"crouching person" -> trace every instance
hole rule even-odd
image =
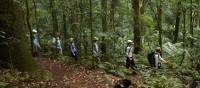
[[[155,57],[155,65],[156,69],[162,68],[161,67],[161,61],[165,63],[168,63],[161,57],[160,52],[161,54],[161,48],[159,47],[158,46],[155,50],[154,59]]]

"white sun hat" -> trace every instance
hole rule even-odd
[[[99,39],[97,37],[93,37],[93,41],[94,40],[98,41]]]
[[[32,32],[37,33],[37,30],[35,29],[33,29]]]
[[[72,41],[75,39],[73,38],[68,39],[71,41]]]
[[[133,43],[133,41],[131,40],[126,41],[129,43]]]

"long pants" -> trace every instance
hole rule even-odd
[[[73,57],[76,62],[78,59],[77,53],[75,53],[75,55],[71,52],[72,59]]]
[[[62,49],[56,48],[52,48],[52,52],[53,50],[52,55],[52,59],[57,59],[61,54],[62,56]]]
[[[99,56],[93,56],[93,64],[92,62],[93,67],[96,67],[101,61]]]
[[[31,54],[35,57],[40,56],[40,48],[38,46],[34,45],[33,46],[33,54]]]
[[[135,63],[133,58],[131,56],[131,61],[127,56],[126,63],[126,68],[132,67],[131,68],[135,67]]]

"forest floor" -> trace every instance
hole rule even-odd
[[[101,69],[92,69],[91,67],[83,65],[77,64],[66,64],[60,61],[50,59],[46,58],[34,58],[38,64],[39,64],[42,69],[43,72],[35,75],[34,77],[29,76],[28,74],[15,71],[11,69],[1,69],[0,72],[1,77],[0,78],[0,88],[113,88],[117,84],[121,84],[121,83],[123,79],[127,79],[131,81],[132,88],[140,88],[142,87],[138,87],[143,84],[143,80],[141,75],[136,72],[132,70],[130,70],[130,74],[126,74],[126,77],[121,78],[108,73]],[[44,77],[44,80],[43,78],[39,77]]]
[[[109,74],[102,70],[98,69],[92,69],[89,67],[81,65],[75,64],[65,64],[62,62],[61,62],[54,60],[43,58],[35,58],[35,59],[40,66],[44,69],[49,71],[51,74],[52,72],[53,80],[49,81],[41,81],[43,80],[37,81],[24,81],[20,83],[20,86],[23,88],[33,88],[34,85],[40,86],[40,88],[112,88],[114,87],[116,83],[118,83],[121,78],[114,76],[111,74]],[[132,75],[134,76],[128,75],[127,77],[132,81],[137,82],[141,82],[141,78],[137,75]],[[138,83],[133,83],[136,84]]]
[[[52,73],[53,77],[53,82],[52,80],[53,85],[50,85],[51,87],[56,88],[89,88],[93,88],[97,87],[98,88],[112,88],[115,84],[119,78],[105,73],[106,72],[102,71],[91,69],[88,67],[75,64],[72,65],[68,64],[64,64],[58,61],[54,60],[47,59],[41,58],[36,58],[36,60],[43,69],[48,70]]]

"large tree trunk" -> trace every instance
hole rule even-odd
[[[29,4],[28,0],[26,0],[26,21],[29,31],[30,35],[30,39],[31,43],[30,42],[31,46],[31,51],[34,51],[33,50],[33,46],[32,39],[33,33],[32,35],[32,30],[30,22],[30,15],[29,11],[30,13],[29,8]],[[33,53],[34,52],[32,52],[32,53]]]
[[[111,29],[113,29],[114,32],[115,30],[115,14],[116,6],[118,2],[118,0],[112,0],[111,5],[111,9],[110,14],[111,16],[110,17]]]
[[[186,35],[186,9],[184,9],[183,12],[183,50],[184,50],[181,62],[180,61],[180,66],[181,66],[185,58],[185,53],[186,41],[185,43]],[[186,2],[186,1],[187,0],[183,1]]]
[[[118,3],[118,0],[113,0],[111,1],[111,5],[110,18],[110,27],[112,31],[113,34],[114,32],[114,36],[116,32],[115,27],[115,19],[116,7]],[[115,38],[117,37],[113,38],[112,45],[110,52],[109,51],[110,55],[112,55],[113,56],[116,50],[116,44],[117,38]]]
[[[36,2],[37,1],[33,0],[34,9],[34,13],[35,23],[35,27],[37,31],[38,29],[38,24],[37,21],[38,23],[37,12],[37,7]]]
[[[50,0],[50,7],[52,18],[53,30],[53,34],[56,34],[54,33],[59,32],[58,28],[58,24],[57,15],[56,11],[54,7],[54,0]]]
[[[25,28],[24,21],[25,21],[23,13],[21,10],[23,8],[19,8],[19,4],[15,2],[13,1],[15,0],[1,0],[0,3],[0,31],[6,32],[5,33],[5,38],[0,38],[0,44],[1,42],[0,49],[0,54],[1,52],[0,60],[2,61],[6,61],[7,59],[7,63],[12,64],[13,66],[21,71],[25,71],[32,72],[37,70],[38,68],[35,61],[33,59],[31,55],[30,49],[28,45],[28,39],[26,35],[27,31]],[[4,53],[4,55],[1,54]],[[8,47],[3,47],[6,46]],[[29,31],[31,31],[30,29]],[[4,43],[6,44],[3,44]]]
[[[92,42],[93,36],[93,20],[92,7],[92,0],[89,0],[89,26],[91,34],[90,32],[91,42],[91,44],[93,44],[93,40]],[[87,53],[87,46],[88,42],[85,42],[84,46],[85,50],[86,55]],[[84,38],[85,37],[84,39],[86,39],[86,31],[85,34]],[[93,56],[93,51],[92,53]],[[92,49],[93,50],[93,46]]]
[[[176,18],[176,22],[174,34],[174,38],[173,43],[176,43],[178,40],[179,32],[179,28],[180,24],[179,26],[180,22],[181,10],[180,4],[181,6],[181,2],[179,1],[177,5]]]
[[[67,29],[68,31],[67,26],[66,15],[64,11],[66,10],[63,10],[63,29],[64,37],[64,41],[63,39],[64,45],[63,50],[66,51],[67,51],[68,48],[66,47],[67,43],[68,34]]]
[[[134,25],[133,29],[134,27],[133,31],[134,29],[133,33],[134,31],[134,44],[135,42],[134,47],[134,53],[137,54],[138,54],[141,49],[141,44],[140,29],[140,5],[139,7],[140,2],[139,1],[141,0],[132,0],[132,4],[134,12],[134,18],[133,16],[134,23],[133,27]]]
[[[107,27],[107,0],[101,0],[101,9],[102,21],[102,25],[103,33],[107,33],[108,28]],[[105,57],[107,53],[106,44],[106,39],[104,35],[102,38],[102,53],[104,56]]]
[[[159,45],[161,49],[161,52],[162,50],[162,7],[161,0],[159,0],[157,6],[157,29],[159,32]],[[162,56],[162,52],[161,53]]]
[[[190,6],[191,4],[190,11],[190,31],[191,37],[194,37],[193,36],[193,10],[192,5],[193,1],[191,0],[190,1]],[[192,48],[193,44],[193,38],[192,38],[190,40],[190,45]]]

